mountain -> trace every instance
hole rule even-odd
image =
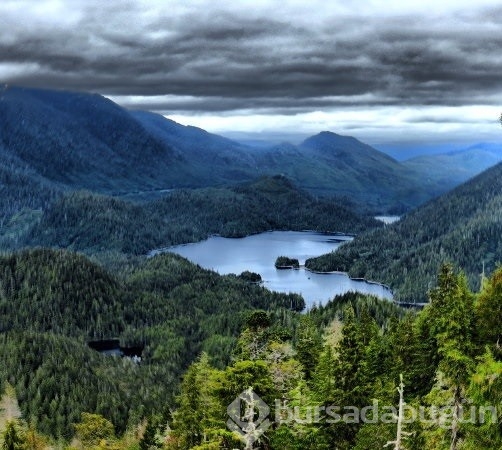
[[[401,163],[407,168],[418,173],[423,174],[423,179],[427,180],[440,186],[446,191],[464,182],[487,169],[502,161],[502,145],[498,144],[481,143],[464,149],[436,155],[426,155],[410,159]]]
[[[300,145],[283,144],[269,148],[253,148],[194,127],[180,125],[159,115],[142,111],[128,111],[100,95],[4,86],[0,90],[0,171],[23,173],[33,198],[37,192],[46,193],[43,201],[18,200],[19,206],[42,207],[53,192],[82,189],[109,195],[134,194],[146,198],[167,189],[232,185],[267,175],[284,174],[300,187],[316,195],[350,197],[359,205],[381,212],[391,209],[406,210],[438,194],[438,188],[432,183],[423,183],[416,174],[393,159],[354,138],[323,132],[306,140]],[[7,191],[11,188],[5,183]]]
[[[404,210],[421,203],[436,194],[434,183],[424,184],[419,174],[407,169],[390,157],[350,136],[343,136],[329,132],[323,132],[309,138],[298,146],[288,143],[284,143],[267,148],[262,146],[253,148],[194,127],[180,125],[159,115],[142,111],[137,111],[132,113],[152,135],[172,148],[176,149],[186,158],[191,157],[190,167],[199,174],[201,182],[206,178],[209,167],[214,180],[232,181],[233,177],[240,177],[244,179],[264,174],[269,175],[282,174],[288,177],[298,186],[315,194],[331,196],[347,197],[359,203],[368,203],[370,207],[384,209],[391,207]]]
[[[56,198],[61,189],[45,179],[21,160],[3,151],[2,144],[0,141],[0,226],[4,226],[7,219],[13,216],[24,208],[33,209],[39,209],[48,205],[52,200]]]
[[[324,271],[337,270],[348,271],[351,276],[367,278],[388,284],[394,289],[397,299],[409,301],[424,301],[427,297],[427,291],[432,287],[440,265],[444,262],[452,262],[465,271],[472,287],[477,289],[483,268],[489,274],[502,259],[502,242],[499,238],[502,234],[502,162],[448,193],[418,208],[405,216],[399,221],[384,228],[360,235],[352,242],[341,247],[337,252],[307,261],[306,266],[311,269]]]
[[[175,173],[176,160],[171,149],[156,140],[125,110],[104,97],[89,94],[10,87],[4,87],[0,92],[0,148],[2,152],[2,159],[7,158],[25,165],[40,177],[53,184],[73,188],[80,188],[111,193],[116,191],[136,189],[139,185],[144,188],[164,187],[169,181],[165,173]]]
[[[0,177],[2,171],[19,172],[27,178],[26,186],[43,183],[50,190],[84,189],[100,193],[113,195],[134,192],[147,192],[178,187],[200,187],[241,182],[255,177],[257,172],[253,159],[240,144],[193,127],[185,127],[158,115],[144,112],[130,112],[100,95],[4,86],[0,91]]]
[[[250,148],[218,135],[213,134],[197,127],[181,125],[158,114],[142,111],[132,111],[131,115],[156,139],[173,150],[179,160],[184,162],[186,172],[192,174],[192,185],[198,187],[226,183],[233,183],[247,179],[254,178],[259,170]]]
[[[22,244],[29,246],[52,246],[93,253],[113,250],[126,254],[144,254],[155,248],[202,240],[213,234],[229,237],[238,237],[270,230],[301,230],[336,231],[354,233],[382,225],[375,219],[358,215],[336,200],[319,200],[293,186],[289,180],[280,176],[259,178],[256,182],[242,184],[232,188],[213,188],[177,190],[166,194],[160,199],[142,204],[136,204],[107,196],[79,192],[66,195],[46,209],[33,227],[26,232]]]
[[[420,183],[420,176],[385,154],[349,136],[343,136],[330,132],[322,132],[307,139],[298,146],[285,143],[260,152],[258,158],[261,167],[272,173],[281,173],[289,177],[299,186],[317,195],[349,197],[360,206],[366,205],[369,209],[403,211],[419,204],[439,193],[434,183]]]

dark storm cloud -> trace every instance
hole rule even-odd
[[[16,21],[12,14],[0,24],[0,80],[10,83],[42,87],[94,91],[113,96],[126,106],[165,112],[216,112],[251,110],[272,114],[294,114],[339,106],[390,105],[443,105],[496,104],[500,101],[502,64],[502,25],[493,19],[500,11],[484,10],[466,15],[355,16],[330,14],[324,17],[321,11],[311,23],[289,15],[287,9],[275,16],[254,14],[248,11],[212,10],[209,4],[171,13],[167,8],[149,16],[136,2],[128,2],[129,10],[104,9],[91,2],[85,2],[74,22],[67,24]]]

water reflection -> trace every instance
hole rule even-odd
[[[278,270],[273,266],[277,256],[286,256],[298,259],[303,266],[306,259],[336,250],[343,243],[352,240],[350,236],[309,232],[274,231],[237,239],[213,237],[201,242],[177,246],[165,249],[180,255],[205,268],[214,270],[221,274],[239,274],[246,270],[259,273],[264,281],[264,286],[271,290],[288,293],[293,292],[301,294],[309,307],[315,303],[325,303],[338,294],[353,291],[371,294],[388,299],[392,299],[392,293],[386,288],[378,284],[351,279],[344,273],[321,274],[309,272],[302,267],[298,270]]]

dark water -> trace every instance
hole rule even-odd
[[[310,232],[277,232],[264,233],[237,239],[213,237],[201,242],[177,246],[152,252],[169,251],[180,255],[205,268],[214,270],[221,274],[240,273],[246,270],[259,273],[264,281],[264,286],[271,290],[282,292],[293,292],[301,294],[309,307],[314,303],[325,303],[338,294],[353,291],[371,294],[387,299],[392,299],[392,293],[381,285],[351,279],[344,273],[317,274],[306,271],[303,267],[298,270],[277,270],[274,266],[276,258],[281,255],[296,258],[303,264],[307,258],[318,256],[336,250],[342,243],[351,240],[349,236],[325,234]]]

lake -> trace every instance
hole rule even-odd
[[[351,240],[350,236],[309,232],[274,231],[254,235],[243,238],[233,238],[213,237],[201,242],[188,244],[152,251],[150,255],[166,251],[176,253],[205,268],[213,270],[221,274],[239,274],[246,270],[259,273],[264,281],[262,285],[271,290],[284,293],[293,292],[303,295],[308,308],[314,304],[325,303],[338,294],[353,291],[375,295],[381,298],[392,299],[392,293],[382,285],[351,279],[344,273],[321,274],[309,272],[302,267],[298,270],[279,270],[274,267],[275,259],[280,255],[295,258],[303,265],[306,259],[334,251],[344,242]]]
[[[387,225],[389,225],[398,221],[399,219],[400,221],[400,216],[375,216],[375,220],[376,219],[382,222]]]

